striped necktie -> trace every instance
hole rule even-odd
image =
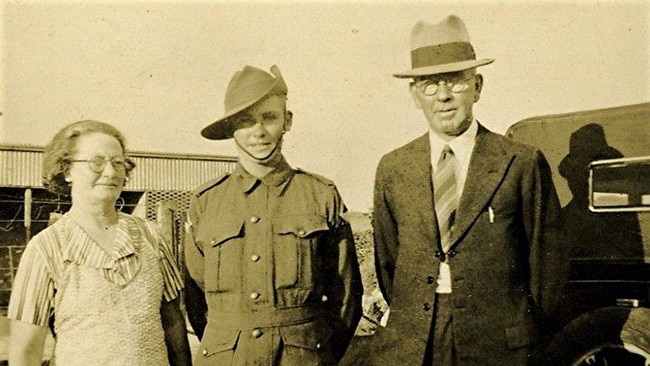
[[[456,171],[457,161],[455,156],[449,145],[445,145],[441,154],[434,177],[434,199],[436,215],[438,222],[443,252],[447,253],[451,245],[452,228],[455,222],[458,205],[458,200],[456,186]]]

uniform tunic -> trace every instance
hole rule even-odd
[[[119,214],[115,250],[110,256],[98,247],[85,231],[66,215],[60,220],[34,237],[25,250],[12,293],[8,314],[10,318],[46,327],[50,315],[54,312],[56,337],[54,356],[57,365],[163,365],[168,363],[160,310],[163,295],[169,301],[177,296],[181,288],[180,275],[165,241],[159,235],[151,223],[125,214]]]
[[[257,179],[238,165],[233,173],[211,182],[199,189],[191,204],[186,259],[189,273],[204,290],[208,309],[208,321],[195,365],[331,365],[341,358],[347,347],[361,315],[362,285],[350,226],[341,216],[345,208],[333,183],[321,177],[293,169],[283,160],[279,167],[262,179]]]

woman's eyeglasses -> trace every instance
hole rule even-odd
[[[69,160],[72,162],[87,162],[89,167],[93,172],[98,173],[103,172],[106,166],[107,162],[110,162],[113,168],[117,171],[121,172],[125,172],[127,168],[130,164],[126,157],[122,156],[116,156],[111,158],[100,156],[96,156],[90,159],[81,159]]]

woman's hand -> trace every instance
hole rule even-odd
[[[36,325],[23,321],[11,320],[9,355],[9,364],[13,366],[40,366],[42,362],[45,340],[49,328]]]

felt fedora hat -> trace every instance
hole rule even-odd
[[[225,111],[223,116],[214,122],[202,129],[201,135],[207,139],[218,140],[228,139],[233,137],[234,127],[230,117],[231,117],[256,103],[273,91],[286,96],[289,91],[278,67],[274,65],[270,67],[271,74],[257,68],[247,65],[241,70],[236,72],[232,78],[227,88],[224,100]]]
[[[474,49],[470,42],[467,29],[463,21],[458,16],[450,15],[437,24],[433,24],[423,21],[416,23],[411,32],[411,69],[406,71],[393,74],[396,78],[409,78],[420,76],[461,71],[492,63],[495,59],[483,59],[477,60]]]

